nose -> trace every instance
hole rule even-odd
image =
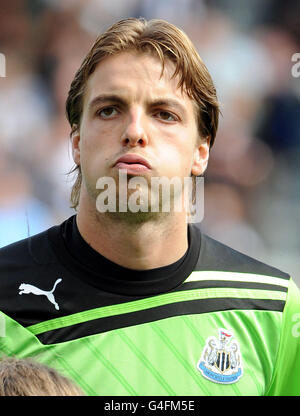
[[[124,129],[121,139],[123,146],[127,146],[134,147],[138,145],[143,147],[147,145],[148,141],[146,130],[145,119],[143,115],[142,110],[132,110],[128,115]]]

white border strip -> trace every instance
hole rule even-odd
[[[280,286],[285,287],[289,287],[289,280],[284,279],[282,278],[278,278],[270,276],[262,275],[247,273],[229,272],[211,271],[194,271],[185,281],[184,283],[197,281],[212,280],[232,281],[241,282],[250,282],[271,284]]]

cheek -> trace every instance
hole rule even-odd
[[[105,170],[105,160],[106,156],[103,148],[101,145],[100,141],[89,135],[84,137],[81,144],[81,168],[83,177],[90,183],[94,183],[98,178],[104,174]]]
[[[82,126],[81,157],[85,159],[86,162],[93,164],[97,160],[102,160],[109,157],[109,153],[110,154],[114,145],[114,140],[112,139],[116,133],[112,131],[112,129],[107,126],[99,125],[96,120],[85,124],[83,122]]]
[[[175,147],[173,146],[168,146],[161,152],[162,159],[163,171],[170,177],[187,177],[191,175],[192,158],[191,154],[187,151],[186,147],[182,146]]]
[[[191,136],[183,133],[172,138],[172,140],[168,141],[165,145],[163,150],[164,154],[165,164],[168,170],[173,172],[178,175],[190,176],[194,157],[195,153],[195,146],[194,141],[191,140]]]

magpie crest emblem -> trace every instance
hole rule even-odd
[[[238,341],[235,338],[232,332],[226,329],[220,328],[218,329],[219,335],[218,341],[214,336],[208,338],[200,359],[197,364],[197,367],[204,377],[216,383],[225,384],[231,384],[237,382],[241,377],[243,373],[240,349]]]

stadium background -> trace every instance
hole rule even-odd
[[[163,18],[179,26],[190,36],[214,78],[222,106],[223,114],[205,180],[205,216],[201,226],[207,234],[235,248],[292,274],[296,282],[300,285],[300,79],[292,76],[292,55],[300,51],[300,4],[299,0],[284,2],[276,0],[67,0],[2,0],[0,10],[0,51],[6,58],[6,77],[0,78],[0,246],[34,234],[62,221],[74,213],[69,207],[69,195],[73,177],[66,174],[73,166],[69,144],[69,127],[65,116],[64,105],[69,86],[75,72],[97,34],[119,19],[127,17]]]

